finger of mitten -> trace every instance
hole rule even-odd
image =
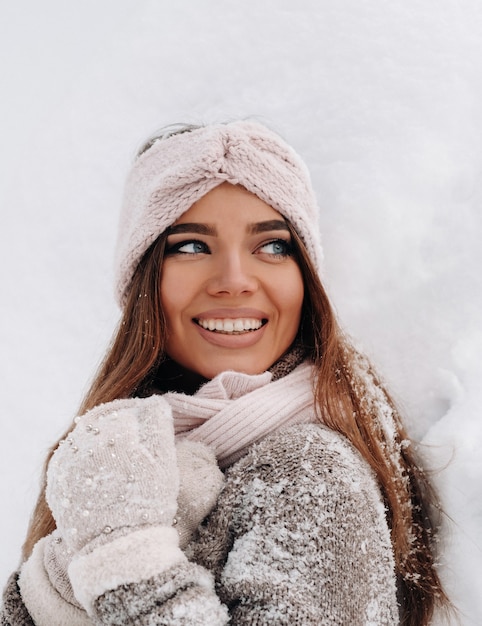
[[[181,548],[185,547],[189,542],[194,532],[199,525],[215,506],[219,494],[224,484],[224,475],[219,468],[213,451],[205,445],[199,442],[183,441],[176,446],[180,479],[180,484],[176,517]]]
[[[177,461],[180,479],[179,497],[186,497],[192,502],[197,501],[210,509],[215,503],[224,483],[224,475],[219,467],[213,450],[203,443],[185,440],[176,444]]]
[[[157,395],[152,396],[138,401],[137,410],[137,418],[139,426],[139,441],[149,452],[154,459],[170,464],[176,464],[175,435],[171,408],[165,399],[161,396]]]
[[[55,452],[48,468],[46,497],[59,529],[70,549],[78,550],[103,533],[107,535],[114,529],[150,524],[170,525],[175,512],[178,487],[178,473],[175,461],[174,437],[170,409],[158,395],[152,398],[120,400],[97,407],[76,420],[76,427],[65,441]],[[158,457],[154,458],[141,440],[145,441],[144,423],[147,415],[156,413],[156,433],[166,435],[157,439]]]

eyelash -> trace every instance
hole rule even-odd
[[[211,254],[208,245],[203,241],[192,239],[194,240],[184,240],[167,247],[165,255],[176,255],[174,254],[184,255]],[[291,243],[282,238],[278,238],[262,243],[254,252],[262,252],[264,248],[274,245],[280,246],[283,250],[280,252],[269,252],[267,253],[270,257],[278,259],[285,258],[293,255],[293,248]],[[181,249],[190,245],[197,246],[201,249],[190,251],[184,251]]]
[[[292,256],[293,252],[293,248],[290,242],[280,238],[278,239],[274,239],[270,241],[263,243],[259,248],[258,246],[257,252],[268,246],[273,245],[281,245],[282,252],[277,252],[267,253],[274,258],[284,258],[290,256]]]
[[[210,254],[207,244],[201,241],[197,240],[184,240],[167,247],[165,255],[177,254],[184,255],[192,255],[201,253]],[[180,249],[191,244],[198,245],[203,249],[195,252],[189,252],[183,251]]]

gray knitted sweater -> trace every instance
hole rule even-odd
[[[188,561],[150,579],[110,591],[97,599],[93,618],[85,615],[85,622],[106,626],[129,624],[188,626],[256,625],[379,626],[399,624],[393,556],[385,512],[376,481],[366,463],[342,436],[321,426],[305,425],[286,428],[270,435],[250,448],[245,456],[226,471],[226,482],[214,510],[201,526],[186,550]],[[5,590],[1,626],[27,626],[35,623],[29,616],[13,574]]]

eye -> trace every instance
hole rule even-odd
[[[176,254],[192,255],[201,254],[209,254],[210,252],[208,246],[204,242],[197,240],[190,240],[186,241],[182,241],[171,245],[168,244],[166,252],[167,255]]]
[[[261,245],[256,252],[260,253],[267,254],[273,257],[284,257],[292,255],[293,251],[291,244],[287,241],[283,239],[275,239]]]

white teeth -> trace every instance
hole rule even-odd
[[[243,320],[239,319],[237,319],[236,321],[235,319],[233,326],[234,326],[234,330],[238,332],[245,330]]]
[[[197,320],[197,323],[203,328],[207,330],[228,333],[237,333],[255,330],[259,329],[263,324],[262,320],[251,318],[238,318],[234,319],[230,318],[224,319],[205,319]]]

